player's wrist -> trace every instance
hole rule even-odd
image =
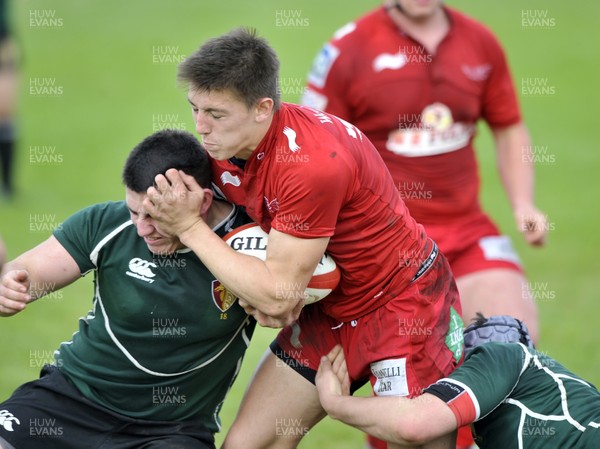
[[[206,224],[201,218],[197,218],[196,220],[192,221],[181,228],[180,232],[178,232],[178,236],[181,243],[189,247],[195,241],[202,239],[202,233],[207,230],[211,231]]]

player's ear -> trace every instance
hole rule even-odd
[[[255,120],[260,123],[265,121],[265,120],[269,119],[273,112],[274,102],[270,97],[265,97],[258,100],[255,107]]]
[[[212,203],[214,199],[214,193],[211,189],[207,188],[203,188],[204,196],[202,204],[200,208],[200,213],[203,217],[205,215],[212,204]]]

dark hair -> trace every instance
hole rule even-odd
[[[134,147],[127,159],[122,174],[122,181],[127,188],[137,193],[143,193],[154,184],[155,175],[163,174],[170,168],[181,170],[195,178],[199,185],[205,188],[210,187],[212,174],[207,154],[201,144],[191,133],[185,131],[165,129],[157,132],[147,137]]]
[[[280,98],[278,82],[279,74],[279,60],[275,52],[269,45],[265,39],[258,37],[254,29],[238,28],[228,33],[209,40],[181,63],[178,68],[178,80],[187,83],[193,89],[210,92],[228,90],[235,94],[250,108],[261,98],[267,97],[274,100],[274,111],[280,107]]]

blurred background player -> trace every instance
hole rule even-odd
[[[535,207],[533,166],[526,157],[530,147],[530,139],[522,118],[506,59],[500,44],[491,32],[481,24],[453,9],[444,6],[442,0],[386,0],[383,5],[337,31],[316,58],[309,76],[303,103],[336,115],[354,124],[365,133],[378,149],[413,217],[424,226],[450,262],[460,294],[464,321],[469,322],[478,310],[488,315],[509,314],[526,322],[535,342],[539,336],[537,309],[532,297],[518,257],[508,236],[503,235],[481,207],[479,200],[479,175],[473,143],[477,123],[481,118],[490,126],[496,146],[498,170],[510,202],[517,227],[531,246],[544,245],[547,229],[546,217]],[[459,448],[464,446],[459,433]]]
[[[0,0],[0,168],[2,183],[2,194],[6,197],[11,197],[14,191],[13,175],[15,136],[14,124],[17,92],[17,53],[15,44],[10,34],[8,0]]]
[[[426,388],[421,396],[412,399],[377,397],[353,397],[348,395],[348,380],[343,352],[338,346],[328,356],[322,358],[316,381],[322,405],[331,417],[363,430],[382,439],[410,446],[419,445],[452,431],[459,426],[472,424],[476,442],[481,449],[596,449],[600,440],[600,394],[594,386],[575,375],[549,356],[534,349],[526,327],[522,322],[509,316],[494,316],[487,319],[481,316],[465,330],[465,362],[447,377]]]
[[[489,314],[510,314],[526,322],[535,342],[539,333],[537,312],[518,258],[507,236],[502,235],[480,206],[478,169],[473,144],[477,123],[481,118],[488,123],[494,136],[499,172],[518,227],[529,244],[536,246],[544,244],[547,228],[545,216],[535,207],[533,165],[526,160],[531,141],[521,116],[517,99],[503,50],[491,32],[479,23],[457,11],[442,5],[442,0],[387,0],[384,5],[340,29],[318,55],[310,72],[303,102],[352,122],[370,138],[384,159],[412,216],[423,225],[449,260],[459,288],[465,323],[479,311]]]
[[[82,447],[214,449],[214,433],[220,430],[219,412],[226,394],[238,373],[256,322],[243,311],[236,299],[178,239],[161,234],[150,217],[142,211],[142,202],[156,175],[172,167],[185,170],[207,190],[199,212],[220,236],[250,221],[241,209],[224,201],[214,200],[210,188],[211,170],[206,154],[196,138],[188,132],[165,130],[149,136],[133,149],[124,166],[125,201],[100,203],[83,209],[66,220],[50,238],[6,264],[0,279],[0,316],[11,316],[23,311],[34,300],[72,283],[90,271],[94,272],[93,309],[79,323],[79,330],[55,352],[55,363],[42,368],[40,379],[24,384],[0,405],[0,448],[78,449]]]

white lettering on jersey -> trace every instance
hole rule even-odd
[[[18,418],[17,418],[11,413],[7,410],[0,410],[0,426],[2,426],[5,430],[10,432],[14,431],[13,427],[13,423],[20,426],[20,422]]]
[[[389,134],[386,144],[386,148],[394,153],[408,157],[422,157],[446,153],[458,150],[466,146],[474,133],[474,126],[461,123],[454,123],[448,129],[441,131],[420,128],[412,129],[403,129],[395,130]]]
[[[127,275],[150,283],[154,282],[155,273],[152,272],[150,268],[157,268],[157,265],[151,262],[144,260],[140,258],[132,258],[129,263],[129,271],[125,271]]]
[[[510,238],[507,236],[501,235],[503,236],[490,236],[484,237],[479,240],[479,246],[483,252],[485,260],[498,260],[511,262],[520,265],[520,260],[516,252],[512,246]]]
[[[233,175],[228,171],[226,171],[221,174],[220,179],[223,185],[230,184],[231,184],[237,187],[241,185],[241,183],[240,179],[237,175]]]
[[[378,396],[409,396],[406,368],[406,358],[399,359],[392,359],[371,363],[370,367],[373,374],[377,379],[373,387],[374,393]]]
[[[319,88],[323,88],[330,70],[333,64],[339,55],[340,53],[339,49],[328,42],[321,50],[315,59],[308,77],[308,82]]]
[[[355,139],[360,138],[361,142],[362,140],[362,135],[360,131],[355,126],[348,122],[338,117],[336,117],[344,126],[345,127],[348,134]]]
[[[397,52],[399,53],[393,54],[387,53],[383,53],[376,57],[373,62],[373,70],[376,72],[380,72],[386,69],[396,70],[401,68],[407,64],[407,58],[405,54],[401,51]]]
[[[287,137],[288,141],[288,146],[290,150],[291,151],[295,153],[301,149],[301,147],[297,145],[296,140],[297,135],[295,130],[291,128],[288,127],[284,127],[283,132],[286,137]]]

